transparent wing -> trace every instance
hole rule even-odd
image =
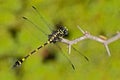
[[[40,12],[41,11],[37,11],[39,10],[34,6],[32,6],[32,7],[38,15],[39,16],[41,21],[46,25],[46,28],[47,26],[52,33],[53,29],[52,27],[55,25],[53,25],[48,23],[45,19]]]

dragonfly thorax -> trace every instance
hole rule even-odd
[[[60,28],[59,26],[59,29],[55,31],[51,32],[53,33],[48,36],[48,40],[52,43],[54,43],[61,40],[63,37],[68,35],[68,29],[66,29],[66,28],[61,26]]]

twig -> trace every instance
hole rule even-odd
[[[112,56],[111,55],[108,45],[109,44],[119,39],[120,38],[120,34],[119,31],[116,35],[109,39],[106,39],[102,37],[98,37],[91,35],[88,31],[84,31],[83,29],[78,26],[77,26],[79,30],[83,33],[83,36],[80,37],[76,39],[72,40],[70,40],[62,38],[61,42],[67,44],[68,46],[68,51],[69,55],[71,51],[71,46],[74,44],[76,44],[80,41],[87,39],[95,40],[96,41],[102,43],[105,47],[108,54],[108,56]]]

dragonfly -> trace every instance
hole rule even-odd
[[[41,45],[32,51],[24,57],[16,61],[14,65],[13,64],[13,68],[17,67],[21,65],[23,65],[21,64],[29,58],[29,57],[37,52],[42,48],[49,44],[53,43],[54,45],[56,42],[60,42],[62,39],[63,38],[68,35],[68,29],[67,28],[63,26],[59,26],[59,28],[55,30],[52,31],[52,33],[48,35],[48,40],[42,45]],[[47,26],[51,31],[52,29],[53,28],[49,27],[51,25],[47,24],[46,20],[42,17],[42,16],[35,6],[32,6],[32,7],[38,14],[43,21],[44,22],[45,22]],[[43,31],[30,20],[26,17],[23,17],[23,19],[24,19],[31,23],[43,33],[46,35],[44,32],[45,31]],[[67,59],[71,65],[74,70],[75,70],[75,66],[74,65],[71,61],[63,52],[62,50],[62,53]],[[83,55],[88,62],[88,58],[82,54],[82,57]],[[61,50],[61,47],[57,45],[60,50]],[[76,50],[78,53],[79,51],[74,48],[72,49]]]

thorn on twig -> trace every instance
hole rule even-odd
[[[78,29],[84,34],[85,34],[85,31],[78,25],[77,24]]]
[[[70,55],[71,51],[71,45],[69,43],[68,48],[68,52]]]
[[[111,57],[110,51],[107,44],[104,44],[105,47],[109,57],[110,55]]]

